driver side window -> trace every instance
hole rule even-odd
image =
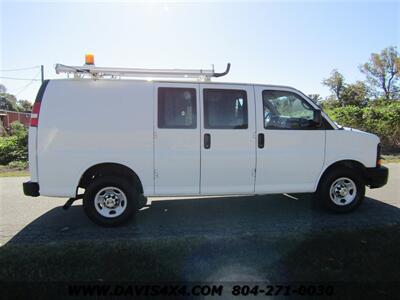
[[[263,100],[264,116],[264,129],[314,129],[315,125],[313,121],[313,108],[303,99],[293,92],[272,90],[264,90],[262,95]]]

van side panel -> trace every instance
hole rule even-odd
[[[354,160],[359,162],[366,167],[376,167],[377,145],[379,142],[379,138],[372,134],[353,129],[351,130],[330,130],[326,131],[326,151],[324,169],[337,161],[346,160]],[[370,138],[366,138],[367,135]]]
[[[154,186],[153,173],[153,82],[138,82],[114,80],[81,80],[53,80],[49,83],[42,103],[39,120],[37,153],[38,157],[38,175],[41,195],[65,197],[72,197],[76,195],[76,188],[83,173],[93,165],[109,162],[122,164],[132,169],[139,177],[142,182],[145,194],[152,194]]]
[[[369,168],[376,167],[377,150],[377,146],[379,142],[379,138],[372,134],[358,130],[352,129],[340,130],[326,130],[326,145],[324,166],[320,175],[314,184],[314,190],[316,190],[321,177],[327,168],[337,162],[345,160],[352,160],[361,163],[364,167]]]

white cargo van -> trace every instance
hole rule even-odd
[[[366,186],[377,188],[387,184],[388,169],[380,165],[379,138],[372,134],[336,125],[324,112],[303,93],[291,87],[259,84],[215,83],[209,81],[209,77],[225,75],[203,70],[158,70],[98,68],[94,66],[72,67],[57,65],[58,72],[74,73],[74,78],[44,81],[39,91],[33,109],[29,134],[29,161],[31,180],[23,185],[25,195],[34,196],[68,197],[67,208],[74,200],[83,198],[83,207],[89,218],[99,224],[111,226],[126,222],[145,202],[146,196],[165,196],[292,193],[318,193],[316,199],[329,209],[338,212],[348,212],[356,208],[363,200]],[[115,79],[118,74],[123,76],[200,77],[201,81],[173,80],[165,79],[161,81]],[[78,194],[78,188],[84,189],[84,194]],[[81,75],[89,74],[90,79]]]

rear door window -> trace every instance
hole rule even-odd
[[[192,128],[196,128],[197,124],[196,99],[196,90],[192,88],[158,88],[158,128],[175,128],[179,129]]]
[[[248,129],[248,118],[247,95],[245,91],[241,90],[211,89],[203,89],[204,105],[204,127],[207,129]]]

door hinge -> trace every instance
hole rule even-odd
[[[154,169],[154,179],[158,178],[159,177],[158,172],[158,170],[156,169]]]
[[[255,179],[256,175],[256,169],[254,169],[256,168],[252,169],[252,177],[254,177]]]
[[[157,132],[155,131],[153,131],[153,138],[156,139],[157,137]]]

